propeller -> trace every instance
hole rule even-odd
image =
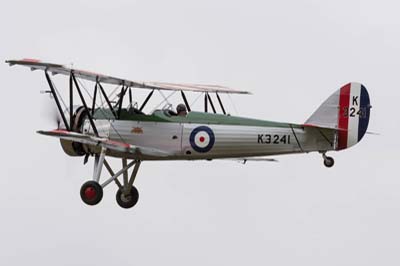
[[[83,164],[86,165],[88,161],[90,154],[88,153],[87,152],[84,158]]]
[[[65,126],[61,116],[52,96],[51,91],[41,91],[41,94],[47,94],[50,96],[48,97],[42,97],[41,101],[41,105],[40,112],[41,117],[47,126],[49,126],[54,129],[65,129]],[[89,159],[89,157],[93,155],[94,154],[86,153],[83,159],[83,163],[84,165],[88,163]],[[67,121],[69,121],[69,111],[70,110],[66,109],[64,111]]]
[[[58,110],[55,105],[53,97],[49,94],[51,96],[49,97],[43,97],[41,101],[41,103],[40,114],[43,119],[44,120],[46,125],[51,126],[49,127],[58,129],[63,126],[62,120]],[[40,92],[43,93],[48,93],[50,92],[44,91],[46,92]]]

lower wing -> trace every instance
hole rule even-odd
[[[125,153],[135,153],[148,156],[153,156],[164,157],[172,155],[172,154],[165,151],[153,148],[134,145],[122,142],[110,140],[106,138],[102,138],[64,130],[53,130],[51,131],[37,131],[37,133],[44,135],[56,137],[60,139],[72,141],[77,142],[84,144],[96,146],[100,146],[113,151]]]

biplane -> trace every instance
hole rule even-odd
[[[89,157],[94,157],[94,165],[93,178],[82,185],[80,192],[83,202],[89,205],[97,205],[103,197],[103,188],[113,182],[118,186],[116,201],[122,208],[131,208],[138,202],[139,194],[134,184],[141,162],[149,160],[195,160],[236,159],[245,162],[252,160],[257,161],[275,161],[269,156],[277,155],[321,152],[324,165],[331,168],[334,164],[334,159],[325,154],[329,151],[341,151],[358,143],[366,133],[369,121],[371,105],[368,92],[362,84],[355,82],[348,83],[336,91],[302,124],[266,121],[229,115],[225,109],[220,94],[251,94],[247,91],[238,90],[216,85],[180,84],[156,82],[138,82],[72,68],[63,65],[48,63],[30,59],[5,61],[11,66],[19,65],[28,67],[32,70],[42,70],[50,89],[46,91],[52,95],[61,121],[56,129],[48,131],[36,131],[40,134],[58,138],[65,153],[70,156],[83,156],[85,164]],[[154,93],[165,91],[180,92],[183,103],[178,105],[176,111],[169,105],[149,113],[144,113],[144,108]],[[69,100],[64,102],[50,75],[66,75],[69,79]],[[193,111],[184,93],[193,92],[204,94],[204,111]],[[144,89],[149,91],[147,96],[140,106],[132,103],[132,89]],[[93,86],[89,100],[83,93],[79,80],[89,81]],[[122,159],[122,168],[115,173],[108,161],[110,157]],[[113,101],[105,88],[105,84],[117,86],[119,92]],[[103,166],[107,169],[109,177],[101,182]]]

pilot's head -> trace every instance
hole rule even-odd
[[[179,104],[178,106],[177,104],[176,110],[178,115],[185,116],[187,115],[187,109],[185,105],[183,104]]]

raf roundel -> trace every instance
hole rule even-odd
[[[210,151],[212,148],[215,142],[215,137],[213,132],[210,127],[204,126],[199,126],[192,131],[190,135],[190,143],[192,148],[196,151],[200,153],[204,153]]]

